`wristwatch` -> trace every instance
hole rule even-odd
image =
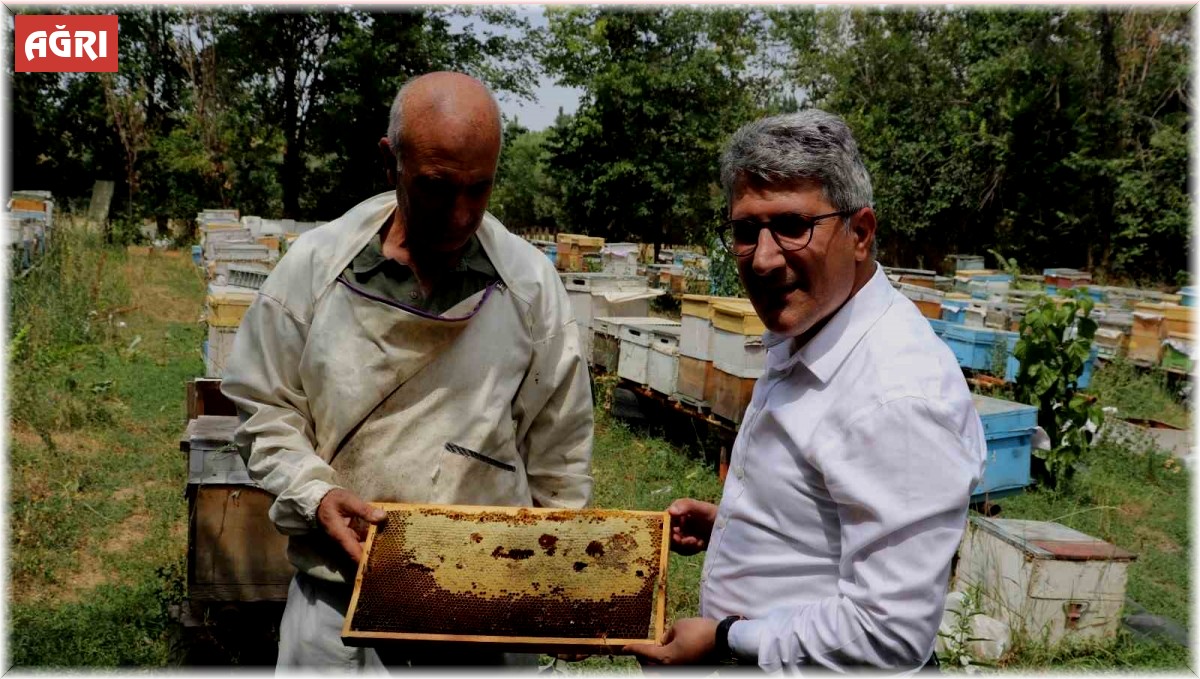
[[[715,633],[714,660],[721,662],[729,661],[734,659],[734,655],[728,643],[728,637],[729,631],[733,623],[747,619],[742,616],[729,616],[719,622]]]

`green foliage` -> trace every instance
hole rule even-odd
[[[1069,290],[1063,295],[1069,299],[1061,305],[1043,294],[1030,302],[1020,327],[1020,335],[1013,354],[1021,362],[1014,389],[1018,400],[1039,407],[1038,424],[1048,433],[1052,449],[1035,451],[1035,456],[1043,463],[1036,471],[1040,481],[1058,487],[1068,481],[1091,443],[1092,435],[1085,427],[1089,420],[1098,427],[1103,423],[1103,412],[1078,387],[1078,380],[1089,357],[1097,324],[1090,316],[1094,304],[1087,295],[1077,290]]]
[[[1173,395],[1166,373],[1139,369],[1122,358],[1108,362],[1103,369],[1097,371],[1088,388],[1088,392],[1096,396],[1102,405],[1117,407],[1118,418],[1145,418],[1157,420],[1186,429],[1190,427],[1191,418],[1188,407]]]
[[[899,265],[939,260],[946,254],[996,247],[1036,270],[1050,265],[1093,269],[1099,281],[1106,276],[1160,282],[1187,268],[1190,210],[1187,192],[1188,57],[1192,40],[1185,10],[1063,8],[980,11],[974,8],[899,10],[856,9],[803,10],[798,21],[778,24],[791,50],[784,62],[792,81],[809,93],[812,103],[845,116],[854,132],[874,181],[876,209],[880,215],[881,259]]]
[[[546,169],[547,159],[546,141],[547,135],[546,131],[531,132],[510,121],[505,130],[505,145],[501,154],[495,187],[489,202],[489,210],[510,229],[517,229],[537,227],[552,228],[556,225],[561,209],[557,186],[549,177]]]
[[[728,135],[763,109],[752,96],[761,89],[747,67],[758,51],[763,22],[756,12],[739,9],[660,8],[651,11],[608,8],[548,8],[550,38],[542,64],[563,84],[584,90],[578,110],[551,129],[547,141],[549,174],[562,191],[564,228],[620,241],[652,243],[698,243],[709,225],[719,218],[723,201],[716,186],[718,154]]]
[[[476,74],[503,96],[528,99],[542,75],[584,92],[578,110],[545,132],[511,135],[495,196],[496,210],[515,226],[557,227],[623,241],[700,243],[724,210],[716,173],[721,146],[737,126],[763,114],[817,105],[847,118],[873,178],[882,262],[904,266],[939,261],[946,253],[995,250],[1035,271],[1050,265],[1091,269],[1096,282],[1181,283],[1190,250],[1188,65],[1192,39],[1186,10],[1176,8],[904,9],[627,7],[549,7],[547,29],[536,29],[516,9],[491,7],[415,7],[385,12],[349,7],[281,11],[277,8],[120,8],[122,56],[117,74],[6,73],[12,101],[12,161],[23,186],[49,189],[64,203],[86,201],[97,178],[118,182],[111,213],[133,226],[147,217],[190,219],[202,208],[221,206],[270,217],[329,219],[386,186],[378,141],[385,133],[390,102],[401,83],[420,73],[449,68]]]

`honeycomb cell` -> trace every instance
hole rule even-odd
[[[594,510],[508,510],[389,505],[388,521],[376,532],[368,547],[350,615],[350,631],[485,636],[633,639],[652,638],[657,589],[666,576],[662,550],[664,515],[659,513]]]

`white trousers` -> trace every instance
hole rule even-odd
[[[420,649],[406,650],[402,653],[386,650],[381,653],[374,648],[345,646],[340,638],[352,589],[344,584],[334,583],[297,573],[289,585],[288,597],[280,626],[280,638],[276,674],[283,674],[301,670],[332,673],[388,674],[389,670],[409,666],[487,665],[524,667],[532,673],[537,668],[538,654],[488,652],[447,646],[428,650]]]

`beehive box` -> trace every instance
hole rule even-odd
[[[593,367],[610,373],[617,373],[620,356],[620,342],[621,328],[628,324],[635,324],[643,326],[650,325],[666,324],[670,325],[678,323],[669,319],[644,316],[600,316],[593,319],[592,340],[592,361]]]
[[[1136,311],[1133,315],[1133,324],[1129,342],[1127,355],[1130,360],[1155,364],[1159,363],[1162,347],[1162,341],[1167,335],[1164,318],[1161,314]]]
[[[1190,308],[1195,306],[1195,290],[1194,286],[1187,286],[1180,289],[1178,293],[1180,296],[1180,305],[1186,307]]]
[[[1135,311],[1139,312],[1159,315],[1163,317],[1164,334],[1177,333],[1193,334],[1191,318],[1191,308],[1176,304],[1164,303],[1142,302],[1135,305]]]
[[[232,328],[238,327],[246,311],[257,295],[255,291],[244,288],[239,288],[232,286],[210,285],[207,298],[206,321],[209,326]]]
[[[620,343],[617,373],[620,377],[643,386],[649,386],[650,347],[653,342],[652,331],[673,328],[677,338],[680,325],[673,321],[651,324],[628,323],[622,326],[620,332]]]
[[[210,602],[253,601],[284,601],[294,570],[286,556],[287,537],[278,532],[267,515],[275,497],[251,483],[238,454],[230,450],[238,420],[234,405],[220,392],[220,381],[199,379],[188,383],[187,409],[190,425],[179,447],[187,454],[188,541],[187,562],[187,586],[189,600]]]
[[[712,320],[714,313],[713,304],[722,301],[726,302],[738,300],[739,298],[692,294],[683,295],[681,306],[681,319],[682,329],[679,348],[680,355],[707,361],[712,360],[713,324]]]
[[[651,341],[648,370],[648,385],[652,390],[668,396],[675,395],[677,388],[679,356],[680,326],[651,326]]]
[[[976,370],[988,370],[992,368],[994,346],[999,342],[1006,342],[1016,334],[1007,331],[970,327],[963,325],[947,325],[942,339],[951,349],[961,367]]]
[[[961,592],[976,588],[981,592],[982,612],[1007,624],[1018,634],[1052,647],[1064,641],[1080,641],[1110,638],[1116,634],[1124,605],[1128,566],[1137,556],[1113,545],[1057,523],[1034,521],[993,519],[972,515],[962,542],[954,589]]]
[[[678,362],[678,368],[676,388],[677,394],[697,402],[707,402],[711,392],[713,375],[715,369],[711,361],[693,358],[680,354]]]
[[[1171,332],[1163,342],[1163,348],[1161,360],[1161,366],[1166,369],[1186,373],[1191,373],[1194,365],[1195,345],[1193,336],[1183,333]]]
[[[973,255],[952,254],[947,256],[947,259],[951,261],[950,271],[977,270],[983,269],[985,263],[983,256]]]
[[[931,319],[940,319],[942,312],[942,304],[936,301],[920,300],[914,300],[913,302],[924,317]]]
[[[761,376],[765,366],[765,352],[761,337],[765,330],[765,326],[756,314],[749,300],[736,299],[732,300],[720,300],[712,302],[713,316],[712,360],[716,369],[734,377],[753,380]]]
[[[525,652],[575,652],[617,654],[628,643],[657,643],[663,636],[670,523],[665,512],[380,504],[389,515],[385,524],[369,530],[341,639],[348,645],[378,645],[393,642],[460,642]]]
[[[205,345],[205,376],[209,378],[217,378],[222,377],[227,363],[232,351],[237,329],[235,328],[210,325],[208,329],[208,338]]]
[[[757,378],[753,377],[744,377],[726,372],[716,366],[710,376],[709,385],[705,399],[709,404],[713,413],[718,416],[735,424],[740,424],[747,408],[750,403]]]
[[[1037,426],[1037,407],[976,394],[972,398],[984,428],[987,452],[983,477],[972,493],[972,501],[981,501],[1020,490],[1029,485],[1030,481],[1032,438]]]

